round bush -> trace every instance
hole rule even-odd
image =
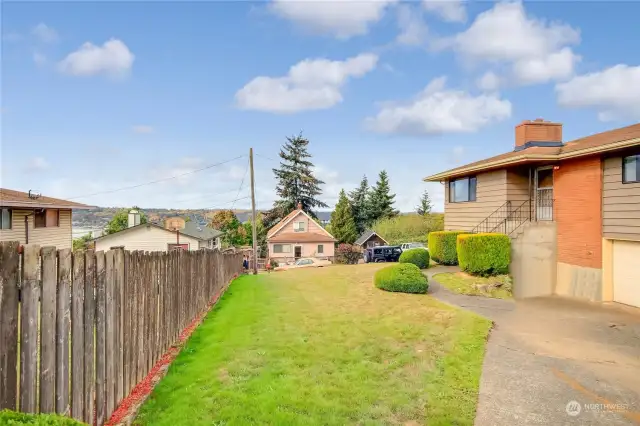
[[[8,410],[2,410],[0,413],[0,425],[20,425],[49,426],[80,426],[84,424],[73,419],[53,414],[29,414],[16,412]]]
[[[377,271],[374,277],[374,283],[377,288],[392,292],[417,293],[423,294],[427,292],[428,288],[428,281],[417,266],[411,263],[399,263],[381,269]]]
[[[419,248],[404,250],[399,258],[399,263],[410,263],[415,265],[421,269],[425,269],[429,267],[430,258],[429,253],[427,250]]]
[[[492,233],[481,233],[479,234],[471,234],[459,235],[457,238],[457,251],[460,266],[462,270],[473,275],[488,276],[492,275],[507,274],[509,270],[511,246],[511,241],[510,237],[504,234]]]
[[[457,246],[457,236],[466,232],[462,231],[436,231],[430,233],[428,237],[428,247],[431,258],[437,263],[445,265],[458,265]]]

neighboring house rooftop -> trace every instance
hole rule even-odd
[[[372,230],[366,230],[355,242],[356,245],[361,245],[363,244],[373,236],[375,235],[377,236],[385,242],[385,245],[389,243],[382,237]]]
[[[96,207],[74,202],[40,195],[34,192],[30,193],[1,188],[0,189],[0,206],[7,207],[41,208],[60,209],[84,209],[88,210]]]
[[[564,143],[561,142],[561,129],[557,141],[541,140],[543,141],[529,140],[518,133],[518,128],[516,128],[516,149],[512,151],[452,169],[424,178],[425,181],[438,182],[449,178],[466,175],[470,173],[495,169],[518,164],[540,161],[556,161],[615,150],[640,144],[640,123],[633,125],[596,134]],[[526,126],[562,126],[557,123],[550,123],[539,119],[531,121],[524,121],[517,127]],[[518,143],[518,137],[524,138],[521,144]]]
[[[146,227],[154,227],[175,235],[175,231],[167,229],[160,225],[153,223],[146,223],[133,226],[129,227],[120,231],[111,234],[107,234],[94,239],[93,241],[102,240],[110,237],[114,235],[119,235],[123,233],[129,232]],[[198,235],[197,233],[189,233],[184,230],[177,231],[182,235],[183,235],[205,241],[209,240],[217,237],[208,237],[211,233],[202,234]],[[223,234],[221,232],[210,228],[208,228],[212,231],[219,233],[218,236]]]
[[[185,223],[185,227],[180,230],[181,233],[196,238],[203,240],[208,240],[216,238],[221,236],[225,233],[207,226],[202,226],[201,224],[191,221]]]
[[[281,243],[290,242],[334,242],[337,240],[327,234],[314,233],[310,232],[291,232],[289,233],[284,233],[278,234],[269,238],[269,242],[283,242]]]

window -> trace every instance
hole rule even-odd
[[[51,209],[44,209],[35,212],[34,217],[34,228],[59,227],[59,210]]]
[[[458,179],[449,182],[449,202],[453,203],[456,202],[463,202],[476,201],[476,193],[477,181],[476,177],[468,177],[466,178]]]
[[[640,154],[638,155],[634,155],[623,158],[622,183],[629,183],[640,182]]]
[[[12,210],[8,209],[0,209],[0,229],[11,229],[12,227]]]
[[[317,254],[322,254],[324,253],[324,249],[323,245],[318,245],[317,248]]]
[[[274,243],[273,248],[274,253],[290,253],[291,251],[291,245],[279,244],[275,244]]]
[[[300,222],[295,222],[294,225],[294,232],[304,232],[305,230],[305,225],[306,225],[304,221]]]

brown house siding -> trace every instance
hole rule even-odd
[[[368,244],[369,242],[378,243],[378,245],[383,246],[387,244],[382,238],[377,235],[372,235],[371,237],[364,242],[361,246],[361,247],[366,248],[368,247]]]
[[[0,241],[18,241],[22,244],[25,244],[25,217],[27,217],[29,232],[29,243],[44,246],[55,246],[59,249],[67,248],[71,248],[72,244],[72,210],[59,210],[59,226],[46,228],[34,228],[34,223],[33,210],[25,210],[17,208],[12,210],[12,229],[0,230]]]
[[[622,183],[622,157],[612,157],[604,160],[603,183],[603,234],[605,238],[631,240],[640,241],[640,183]]]
[[[488,216],[507,201],[507,193],[506,189],[507,175],[506,170],[499,170],[490,172],[477,174],[476,202],[449,203],[449,197],[448,184],[445,185],[445,230],[459,230],[470,231]]]
[[[557,223],[558,245],[558,261],[572,265],[594,268],[602,268],[602,166],[600,157],[594,157],[561,162],[559,169],[554,170],[554,218]]]

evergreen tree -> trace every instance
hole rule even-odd
[[[304,211],[312,217],[316,217],[314,209],[329,206],[317,198],[322,192],[319,186],[325,183],[313,175],[313,163],[308,160],[312,157],[307,148],[310,142],[301,135],[288,137],[279,154],[281,160],[279,168],[273,170],[277,181],[276,192],[280,199],[274,202],[274,207],[265,215],[264,222],[267,229],[296,208],[300,202]]]
[[[419,205],[416,208],[417,215],[418,214],[423,216],[428,214],[431,213],[432,206],[432,202],[431,201],[427,190],[425,190],[422,195],[420,199]]]
[[[331,227],[332,235],[341,243],[345,243],[352,244],[356,240],[358,236],[355,223],[351,211],[351,206],[344,190],[341,190],[338,202],[334,210],[331,215]]]
[[[383,169],[379,174],[378,180],[370,192],[368,197],[369,223],[373,223],[377,220],[396,216],[400,213],[393,208],[396,195],[391,193],[387,172]]]
[[[352,211],[352,215],[356,226],[357,234],[360,235],[366,230],[369,225],[369,216],[367,198],[369,191],[368,179],[365,174],[362,179],[359,187],[349,193],[349,197]]]

